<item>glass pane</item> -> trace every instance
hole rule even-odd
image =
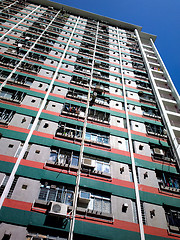
[[[103,168],[103,172],[108,173],[110,173],[110,166],[106,164],[104,164]]]
[[[45,200],[46,200],[48,192],[48,189],[44,187],[40,189],[40,191],[38,199]]]
[[[94,205],[93,210],[98,211],[102,212],[101,211],[101,201],[103,200],[95,198],[94,201]]]
[[[87,132],[86,131],[85,139],[90,140],[91,140],[91,134]]]
[[[93,141],[97,141],[97,136],[93,134],[91,134],[91,140]]]
[[[106,213],[110,213],[111,211],[111,210],[110,207],[111,209],[110,205],[110,201],[104,200],[102,200],[102,212]]]
[[[79,157],[77,156],[73,156],[72,159],[71,165],[76,166],[78,166]]]
[[[61,189],[57,191],[57,195],[56,200],[58,202],[62,202],[62,189]]]
[[[67,192],[66,195],[65,200],[65,204],[72,206],[73,202],[73,193],[71,192]]]
[[[49,160],[55,162],[56,162],[58,154],[57,156],[57,153],[53,152],[52,152],[50,154]]]
[[[96,165],[97,171],[101,171],[102,173],[103,169],[103,164],[102,163],[98,163],[98,161]]]
[[[56,190],[54,189],[50,189],[47,200],[50,201],[55,201],[56,195]]]

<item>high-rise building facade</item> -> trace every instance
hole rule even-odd
[[[0,159],[0,239],[7,240],[61,240],[100,240],[104,239],[115,240],[151,240],[180,239],[180,177],[179,173],[180,159],[180,107],[179,96],[154,43],[156,36],[142,32],[140,27],[45,0],[20,1],[2,0],[0,4]]]

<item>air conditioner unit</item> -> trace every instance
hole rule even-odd
[[[91,193],[90,192],[80,191],[79,196],[79,202],[87,204],[90,202],[91,197]]]
[[[95,168],[95,165],[93,160],[86,158],[84,158],[83,161],[83,166],[91,168]]]
[[[153,151],[155,155],[165,156],[164,155],[164,154],[163,150],[158,148],[154,148]]]
[[[65,204],[52,201],[50,202],[51,206],[49,213],[49,215],[60,217],[64,217],[64,219],[67,215],[67,205]]]

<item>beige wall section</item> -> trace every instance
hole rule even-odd
[[[38,90],[47,91],[47,90],[49,86],[48,84],[42,82],[34,81],[31,86],[31,88],[38,89]]]
[[[27,97],[26,95],[23,101],[22,100],[22,105],[25,105],[34,107],[38,108],[40,105],[42,101],[42,100],[43,99],[32,96],[27,95]]]
[[[111,199],[112,205],[112,213],[114,217],[114,219],[116,219],[129,222],[134,222],[133,210],[132,205],[132,201],[129,199],[119,197],[112,195]],[[123,209],[123,204],[127,204],[128,206],[126,212],[123,212],[122,207]]]
[[[13,140],[12,139],[4,138],[2,137],[0,140],[0,154],[5,155],[6,155],[14,157],[21,143],[21,141]]]
[[[50,149],[49,147],[45,147],[40,145],[32,144],[30,148],[29,152],[26,158],[27,159],[32,161],[41,162],[45,163],[49,158],[50,154]]]
[[[33,118],[25,115],[23,115],[16,113],[9,124],[10,125],[18,127],[25,128],[27,129],[29,126],[31,122],[32,119]]]
[[[3,223],[1,223],[0,226],[0,239],[4,239],[3,238],[6,233],[8,235],[9,234],[11,235],[10,239],[15,240],[24,240],[26,239],[27,231],[25,227],[17,226],[9,224]]]
[[[111,161],[111,177],[117,179],[126,181],[130,181],[131,180],[130,177],[129,166],[126,164],[121,163],[113,161]],[[121,159],[121,156],[120,157]]]
[[[110,107],[113,108],[120,110],[124,109],[123,108],[122,102],[118,102],[118,101],[111,100],[110,103]]]
[[[135,131],[143,133],[147,133],[146,130],[145,124],[143,123],[138,122],[134,121],[131,121],[131,128],[134,132]]]
[[[127,146],[127,140],[124,138],[114,136],[110,135],[110,140],[111,148],[120,149],[118,150],[128,151]]]
[[[148,144],[135,141],[134,140],[134,145],[135,153],[151,157],[151,150],[149,145]]]
[[[19,177],[14,190],[12,194],[11,199],[27,202],[29,202],[33,203],[33,202],[38,196],[40,189],[40,185],[41,185],[39,181],[27,178]]]
[[[45,108],[46,110],[58,113],[60,114],[62,110],[63,106],[63,104],[51,101],[50,100]]]
[[[67,88],[57,87],[59,86],[54,86],[54,88],[52,92],[52,93],[64,96],[66,96],[66,95],[68,91],[68,89]]]
[[[154,205],[155,204],[144,203],[144,207],[146,218],[147,225],[150,226],[154,227],[159,228],[167,229],[167,225],[166,218],[164,210],[162,206]],[[151,216],[151,212],[149,211],[153,211],[154,209],[155,216]]]
[[[119,117],[116,117],[111,115],[110,118],[110,125],[122,128],[124,128],[124,119]]]
[[[45,120],[41,120],[40,123],[39,127],[38,127],[37,131],[49,134],[55,135],[55,133],[58,127],[58,123],[53,122]]]
[[[139,180],[140,184],[141,184],[152,187],[157,188],[159,188],[158,182],[157,180],[155,171],[154,171],[147,169],[142,168],[138,168],[138,172]]]

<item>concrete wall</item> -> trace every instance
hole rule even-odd
[[[130,178],[129,166],[126,164],[120,163],[113,161],[111,161],[111,177],[116,179],[125,180],[123,181],[128,181],[132,180]]]
[[[23,115],[16,113],[13,117],[10,123],[10,125],[23,128],[27,129],[29,126],[31,122],[32,118],[33,117],[31,117],[24,115]]]
[[[8,235],[9,233],[11,237],[9,238],[12,240],[24,240],[26,239],[27,231],[25,227],[17,226],[9,224],[4,223],[0,223],[0,239],[4,239],[3,238],[6,233]]]
[[[38,90],[47,91],[47,90],[49,86],[48,84],[42,82],[34,81],[31,86],[31,88],[38,89]]]
[[[159,188],[158,181],[156,177],[156,175],[155,171],[150,170],[148,169],[142,168],[138,168],[138,172],[139,180],[140,184],[141,184],[152,187]]]
[[[29,152],[26,158],[27,159],[32,161],[41,162],[45,163],[48,159],[49,160],[50,153],[50,149],[49,147],[45,147],[40,145],[32,144],[30,148]]]
[[[49,111],[55,112],[60,114],[62,110],[63,106],[63,104],[51,101],[49,101],[45,109]]]
[[[115,196],[112,195],[111,197],[112,207],[112,211],[114,218],[120,220],[130,222],[134,222],[133,210],[131,200],[129,199],[119,197]],[[123,212],[122,210],[123,204],[128,204],[128,206],[126,212]]]
[[[118,102],[118,101],[111,100],[110,103],[110,108],[114,108],[119,110],[123,110],[123,106],[122,102]]]
[[[53,122],[45,120],[41,120],[40,123],[40,124],[37,130],[44,133],[55,135],[55,133],[58,127],[58,123]]]
[[[68,91],[68,89],[67,88],[57,87],[59,86],[54,86],[54,88],[52,92],[52,93],[64,96],[66,96],[66,95]]]
[[[112,148],[121,150],[126,151],[127,151],[127,140],[124,138],[114,136],[110,135],[110,143]]]
[[[40,185],[41,185],[39,181],[27,178],[19,177],[14,190],[12,194],[11,199],[17,200],[21,201],[30,202],[32,203],[38,196],[40,189]]]
[[[159,228],[167,229],[167,225],[166,218],[164,210],[162,206],[154,205],[155,204],[144,203],[144,208],[146,216],[147,225],[150,226],[154,227]],[[151,216],[150,210],[151,212],[152,210],[156,210],[153,212],[155,212],[155,216]]]
[[[134,132],[135,131],[143,133],[146,133],[146,128],[144,123],[137,122],[135,121],[131,121],[131,128]]]
[[[11,156],[14,157],[21,143],[21,141],[14,140],[6,138],[3,138],[3,136],[0,140],[0,154],[5,155]]]
[[[134,145],[135,153],[151,157],[151,150],[149,145],[148,144],[135,141],[134,140]]]
[[[22,100],[22,105],[25,105],[38,108],[39,106],[40,108],[40,105],[42,101],[42,100],[43,99],[32,96],[26,95],[23,101]]]
[[[124,119],[119,117],[116,117],[111,115],[110,118],[110,125],[122,128],[124,128]]]

